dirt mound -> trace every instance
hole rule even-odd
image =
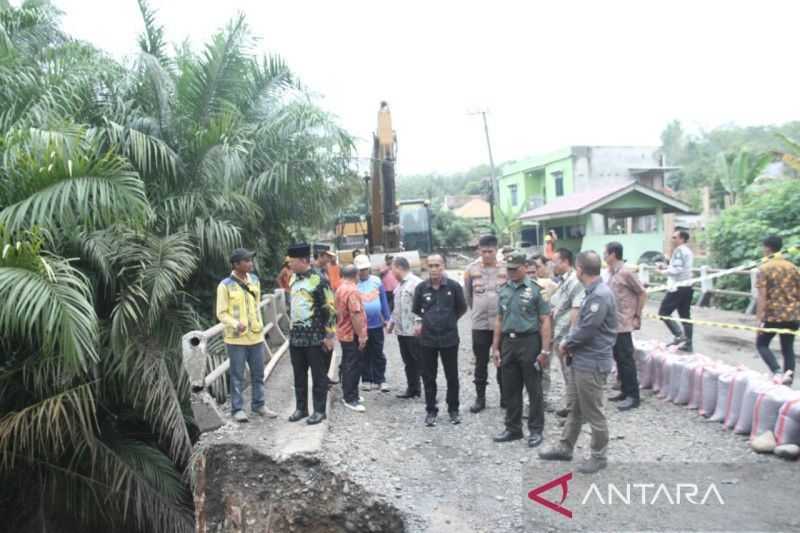
[[[382,532],[405,531],[403,516],[394,506],[370,494],[351,480],[330,471],[324,463],[313,457],[295,457],[283,462],[278,462],[248,446],[226,444],[206,448],[204,455],[205,467],[198,474],[198,490],[205,493],[197,505],[198,524],[207,531],[333,532],[337,531]]]

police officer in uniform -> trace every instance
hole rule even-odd
[[[523,407],[522,396],[523,384],[528,392],[530,405],[528,423],[530,434],[528,445],[533,448],[541,444],[544,421],[542,386],[542,369],[549,365],[551,336],[550,307],[543,299],[540,288],[526,274],[527,258],[523,252],[513,251],[507,255],[505,266],[509,280],[500,290],[493,340],[492,357],[495,364],[502,372],[504,402],[506,406],[505,429],[501,434],[494,438],[494,442],[506,442],[523,438],[521,420]]]

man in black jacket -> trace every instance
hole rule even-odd
[[[415,334],[419,339],[421,349],[424,374],[423,381],[425,392],[427,415],[425,421],[426,425],[431,426],[435,425],[438,411],[436,378],[438,371],[438,359],[441,357],[447,384],[446,400],[451,423],[460,424],[459,405],[458,352],[459,339],[457,321],[467,310],[466,300],[460,284],[444,275],[445,261],[441,254],[430,254],[427,265],[429,279],[419,283],[415,291],[412,312],[420,317],[415,327]]]

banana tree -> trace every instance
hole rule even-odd
[[[721,152],[717,154],[715,163],[717,175],[721,184],[727,193],[730,205],[741,204],[746,189],[761,173],[772,160],[772,156],[768,154],[754,154],[745,148],[733,153]]]

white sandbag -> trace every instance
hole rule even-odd
[[[635,339],[633,340],[634,348],[634,362],[640,387],[644,379],[644,375],[647,361],[650,357],[658,345],[656,341],[650,340],[644,341]],[[652,376],[649,381],[652,382]],[[649,388],[649,385],[643,388]],[[652,370],[651,366],[648,370]]]
[[[793,460],[797,459],[800,455],[800,446],[793,444],[786,444],[782,445],[778,445],[773,449],[773,453],[778,457]]]
[[[685,367],[689,362],[689,358],[685,356],[677,356],[672,366],[672,374],[670,380],[670,386],[668,394],[666,396],[666,401],[674,401],[678,394],[680,389],[682,373]]]
[[[661,381],[658,396],[660,398],[666,398],[670,395],[672,376],[672,368],[675,364],[676,360],[676,356],[670,354],[670,355],[664,358],[661,363]]]
[[[785,404],[780,410],[774,431],[778,445],[792,444],[796,444],[800,445],[800,399],[792,399]]]
[[[700,386],[699,390],[700,404],[698,408],[698,414],[708,418],[713,415],[717,404],[718,394],[718,386],[720,375],[732,373],[734,369],[727,365],[719,364],[704,367],[701,373]],[[722,418],[725,418],[723,413]]]
[[[734,379],[731,385],[731,393],[728,399],[728,407],[725,418],[723,423],[726,428],[731,429],[735,427],[738,420],[743,398],[750,380],[760,378],[760,375],[756,372],[751,370],[745,369],[735,375]]]
[[[750,443],[753,450],[759,453],[772,453],[777,445],[775,437],[771,430],[768,431],[750,440]]]
[[[793,391],[790,387],[779,385],[772,389],[764,391],[759,395],[755,405],[754,416],[751,433],[751,438],[761,434],[767,431],[774,431],[780,410],[788,401],[796,398],[800,398],[800,392]]]
[[[644,389],[649,389],[653,387],[655,368],[655,353],[651,352],[644,361],[639,379],[640,387]]]
[[[749,379],[740,407],[740,412],[733,430],[734,434],[745,434],[749,435],[751,433],[755,416],[755,407],[759,397],[763,394],[771,391],[780,386],[774,384],[769,380],[761,378]]]
[[[659,350],[654,353],[654,370],[653,393],[659,393],[663,385],[664,367],[667,360],[672,358],[675,355],[663,350]]]
[[[733,388],[734,378],[740,373],[744,371],[742,367],[737,367],[721,374],[718,379],[717,398],[714,411],[709,420],[716,422],[724,422],[729,408],[731,395]]]
[[[693,397],[693,389],[696,377],[699,376],[703,367],[710,363],[704,358],[697,358],[687,362],[684,366],[679,381],[679,390],[672,402],[678,405],[686,405],[690,408],[696,409],[698,402],[690,403]]]

